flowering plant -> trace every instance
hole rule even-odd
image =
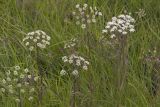
[[[97,8],[97,7],[88,6],[88,4],[84,4],[82,5],[78,4],[74,7],[76,7],[76,10],[72,12],[73,15],[76,21],[76,25],[81,25],[81,28],[84,29],[91,23],[96,23],[96,18],[100,16],[102,16],[102,14]]]
[[[47,45],[50,45],[50,41],[51,37],[47,35],[44,31],[39,30],[35,30],[37,31],[29,32],[25,38],[23,40],[23,44],[24,42],[25,46],[27,46],[30,51],[32,51],[36,48],[38,48],[42,49],[46,48]]]
[[[14,67],[10,70],[7,71],[5,75],[5,78],[1,78],[1,92],[5,94],[8,93],[6,94],[12,95],[15,99],[16,102],[21,102],[22,98],[22,97],[26,98],[30,101],[32,101],[34,98],[35,93],[36,95],[36,85],[38,82],[39,78],[36,74],[32,72],[27,68],[24,69],[19,66],[16,66]]]
[[[119,35],[126,35],[130,32],[135,32],[134,23],[135,23],[135,19],[133,18],[129,15],[126,15],[122,14],[117,17],[112,17],[112,20],[108,22],[107,23],[107,24],[104,30],[102,30],[102,33],[106,34],[105,33],[109,34],[111,38],[113,38]]]
[[[73,68],[73,71],[71,73],[72,75],[77,76],[78,76],[80,70],[88,70],[89,61],[86,60],[82,57],[74,54],[72,54],[68,56],[64,56],[63,55],[62,60],[65,64],[70,64],[68,65],[72,67],[70,68]],[[62,69],[64,70],[61,70],[60,74],[62,75],[66,75],[67,74],[66,70]]]

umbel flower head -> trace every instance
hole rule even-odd
[[[145,10],[143,9],[139,9],[139,11],[135,12],[138,16],[140,18],[142,18],[146,16]]]
[[[88,25],[92,23],[96,23],[96,21],[97,17],[102,16],[102,14],[96,7],[88,6],[88,4],[84,4],[82,5],[78,4],[75,6],[76,10],[72,12],[73,15],[76,21],[76,24],[81,26],[82,29],[85,29]]]
[[[112,17],[112,20],[108,22],[107,23],[107,24],[104,30],[102,30],[102,33],[106,33],[110,35],[111,37],[112,38],[113,38],[119,35],[121,36],[126,35],[131,32],[135,32],[135,26],[134,28],[135,19],[133,18],[129,15],[122,14],[117,17]]]
[[[5,77],[0,79],[0,84],[1,84],[0,86],[1,92],[5,94],[6,93],[14,98],[16,102],[20,102],[21,99],[19,98],[19,94],[21,94],[21,96],[27,98],[30,102],[32,97],[32,101],[33,99],[35,94],[37,93],[35,92],[36,86],[37,82],[38,84],[39,77],[35,74],[32,72],[27,68],[24,69],[19,66],[16,66],[14,67],[10,70],[9,70],[5,73]]]
[[[67,49],[75,47],[77,42],[79,41],[75,38],[72,38],[72,39],[65,43],[64,48],[65,49]]]
[[[36,48],[38,48],[42,49],[46,48],[47,45],[50,45],[50,41],[51,37],[47,35],[44,31],[39,30],[35,30],[37,31],[29,32],[27,35],[23,40],[23,44],[24,43],[26,47],[28,47],[29,50],[32,51]]]
[[[73,76],[78,76],[79,72],[79,71],[84,70],[88,70],[89,61],[85,60],[83,57],[73,54],[72,54],[68,56],[64,56],[63,55],[62,60],[66,65],[70,65],[68,66],[74,69],[71,71],[71,73]],[[66,75],[67,73],[67,71],[63,69],[62,69],[60,73],[60,75]]]

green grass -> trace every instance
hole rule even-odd
[[[101,107],[116,107],[115,103],[117,99],[121,99],[121,107],[160,107],[160,94],[159,92],[160,88],[157,88],[157,93],[154,97],[149,90],[151,90],[152,76],[157,71],[158,78],[160,77],[159,70],[160,63],[151,62],[147,62],[146,66],[144,66],[146,62],[142,59],[148,54],[148,50],[151,50],[152,56],[154,47],[157,47],[157,52],[154,56],[159,57],[160,49],[159,51],[160,43],[160,0],[86,0],[91,5],[97,6],[102,12],[103,16],[95,26],[94,24],[90,30],[90,35],[88,35],[92,44],[89,56],[88,54],[86,46],[82,43],[78,49],[78,52],[83,56],[89,59],[90,63],[89,71],[81,73],[79,79],[80,94],[77,100],[77,107]],[[63,48],[64,42],[74,37],[80,38],[84,36],[84,33],[79,26],[76,26],[74,22],[69,19],[70,13],[74,8],[77,3],[84,3],[85,0],[34,0],[34,2],[17,5],[16,0],[0,0],[0,76],[2,79],[8,68],[16,65],[27,66],[36,69],[36,63],[24,46],[21,41],[25,37],[25,33],[39,29],[44,31],[51,36],[51,45],[42,53],[41,58],[44,63],[44,67],[46,68],[47,74],[45,78],[46,88],[43,98],[43,103],[41,107],[70,107],[70,103],[72,83],[71,77],[62,77],[59,75],[62,65],[61,56],[68,54],[60,50]],[[129,68],[126,85],[122,92],[122,96],[120,98],[116,98],[115,92],[116,86],[114,85],[115,75],[117,71],[117,60],[114,56],[115,50],[111,49],[108,45],[103,45],[97,41],[102,36],[101,31],[104,27],[106,22],[110,20],[114,16],[121,14],[125,9],[132,13],[132,15],[136,20],[136,32],[130,35],[128,39],[129,41],[129,54],[128,52],[129,60]],[[17,107],[17,105],[12,97],[8,96],[4,96],[0,91],[0,107]],[[135,13],[140,8],[144,9],[146,13],[145,17],[140,20]],[[30,103],[26,101],[24,103],[24,107],[37,107],[34,102]],[[90,77],[92,78],[93,90],[92,95],[89,91]],[[63,21],[67,19],[67,23]]]

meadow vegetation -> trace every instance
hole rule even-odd
[[[0,0],[0,107],[160,107],[160,49],[160,0]]]

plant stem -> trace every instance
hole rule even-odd
[[[76,107],[76,76],[75,78],[74,76],[73,81],[72,93],[71,98],[71,107]]]
[[[20,90],[19,88],[19,98],[20,102],[19,103],[19,107],[23,107],[22,104],[22,102]]]
[[[123,94],[122,90],[123,92],[125,82],[126,80],[128,68],[128,47],[127,40],[127,36],[120,36],[119,41],[120,45],[119,43],[119,52],[118,65],[117,80],[116,82],[117,86],[116,85],[117,89],[115,97],[119,99],[117,99],[117,107],[119,107],[121,103],[121,99]],[[118,97],[117,96],[118,94]]]
[[[43,70],[40,63],[39,56],[40,58],[39,53],[39,49],[37,47],[37,55],[36,59],[39,73],[40,79],[40,83],[39,96],[39,105],[42,105],[42,101],[43,91]]]

